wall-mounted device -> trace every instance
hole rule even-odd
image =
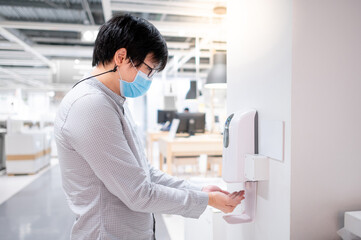
[[[227,119],[225,123],[223,146],[223,157],[222,176],[225,182],[230,183],[244,183],[245,196],[244,203],[245,209],[242,214],[228,214],[223,217],[227,222],[232,224],[252,222],[255,215],[256,203],[257,181],[268,179],[268,158],[263,156],[257,155],[258,151],[258,118],[256,109],[245,112],[240,112],[232,113]]]

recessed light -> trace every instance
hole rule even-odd
[[[213,13],[214,13],[218,15],[225,15],[227,13],[227,9],[226,6],[221,4],[217,4],[213,9]]]

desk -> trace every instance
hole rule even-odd
[[[167,137],[160,137],[159,140],[160,162],[160,169],[163,170],[163,163],[164,157],[166,157],[167,173],[172,174],[172,161],[173,157],[180,156],[191,156],[204,154],[211,155],[222,155],[223,147],[223,136],[219,134],[202,134],[200,135],[192,136],[187,138],[179,137],[174,139],[170,139]]]
[[[0,170],[4,169],[6,165],[5,164],[5,158],[6,160],[5,153],[5,138],[6,132],[7,132],[5,128],[0,128]]]
[[[147,132],[147,156],[150,163],[152,163],[153,159],[153,143],[158,141],[161,137],[166,137],[169,135],[169,131],[156,131],[152,132]],[[178,136],[186,136],[189,134],[185,133],[179,133],[175,135]]]

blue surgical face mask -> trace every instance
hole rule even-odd
[[[122,80],[118,67],[118,72],[120,79],[120,94],[126,97],[135,98],[144,95],[148,90],[149,89],[152,82],[150,78],[144,73],[136,68],[131,60],[130,60],[134,68],[136,69],[137,73],[133,82],[127,82],[123,80]]]

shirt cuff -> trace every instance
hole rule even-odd
[[[196,218],[198,219],[202,214],[204,212],[208,205],[209,199],[208,193],[203,192],[199,191],[194,191],[193,194],[194,192],[197,196],[197,204],[198,206],[192,210],[192,211],[188,213],[186,217],[192,218]]]

